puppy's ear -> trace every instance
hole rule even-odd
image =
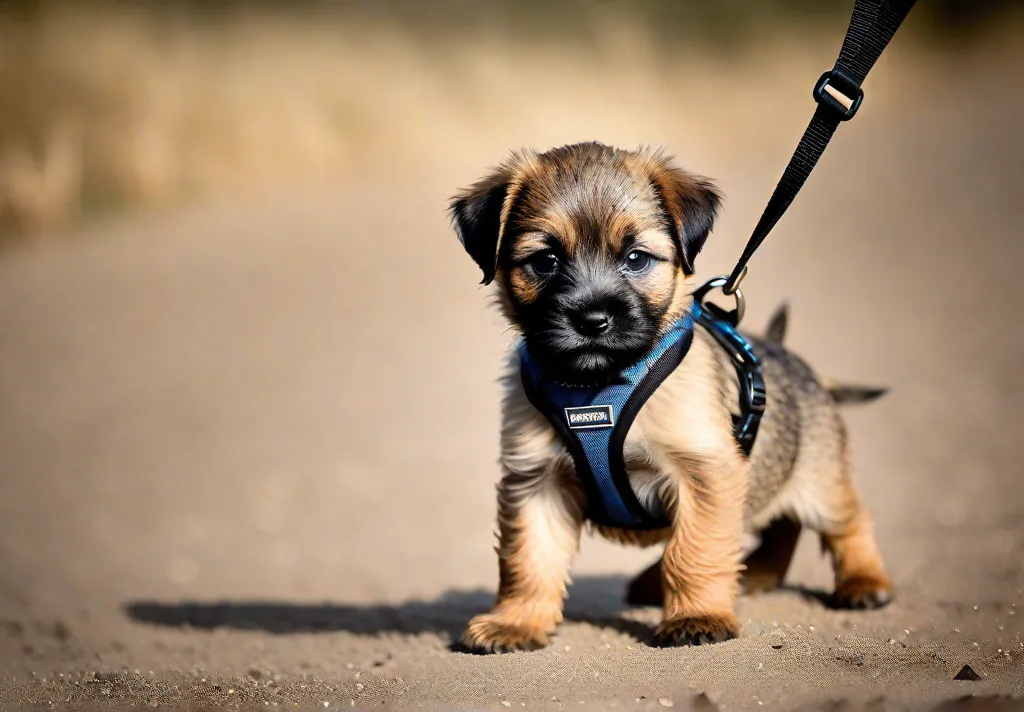
[[[504,168],[478,182],[452,199],[449,209],[454,227],[464,247],[483,272],[482,284],[488,284],[494,279],[500,239],[503,228],[503,211],[511,179],[510,172]]]
[[[713,226],[721,200],[720,193],[710,180],[667,165],[663,165],[652,175],[652,180],[664,204],[682,259],[684,273],[689,276],[694,273],[694,260],[701,250]]]

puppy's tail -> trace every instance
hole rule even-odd
[[[825,384],[827,390],[837,405],[856,404],[861,404],[870,402],[882,397],[888,392],[889,388],[879,387],[870,387],[831,383],[832,384]]]
[[[765,340],[781,346],[784,340],[788,324],[788,316],[789,308],[787,302],[783,302],[776,310],[770,318],[764,336]]]
[[[826,389],[835,401],[837,405],[860,404],[871,402],[880,398],[888,392],[889,388],[859,386],[848,384],[841,384],[834,382],[824,384]],[[770,318],[765,331],[764,340],[782,346],[788,328],[789,304],[784,301],[776,310]]]

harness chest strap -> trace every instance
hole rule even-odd
[[[749,455],[765,405],[765,392],[759,364],[749,345],[728,322],[724,313],[713,305],[702,306],[695,301],[689,313],[676,323],[644,358],[624,370],[606,386],[566,386],[547,378],[538,364],[521,344],[521,377],[528,400],[549,420],[573,458],[577,475],[587,495],[588,505],[585,517],[599,524],[636,530],[658,529],[670,524],[663,514],[649,512],[638,500],[629,484],[623,453],[625,438],[641,407],[681,362],[690,348],[697,323],[708,330],[731,355],[740,379],[740,415],[734,423],[737,442],[745,454]]]

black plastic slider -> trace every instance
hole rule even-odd
[[[749,370],[746,375],[746,398],[748,410],[761,415],[765,412],[767,403],[767,391],[762,377]]]
[[[841,121],[846,121],[852,118],[857,112],[864,98],[863,90],[857,84],[837,70],[824,72],[814,86],[813,95],[815,101],[819,104],[832,110]]]

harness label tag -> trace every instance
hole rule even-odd
[[[614,414],[612,405],[595,405],[582,407],[568,407],[564,408],[568,425],[571,430],[610,428],[614,427]]]

